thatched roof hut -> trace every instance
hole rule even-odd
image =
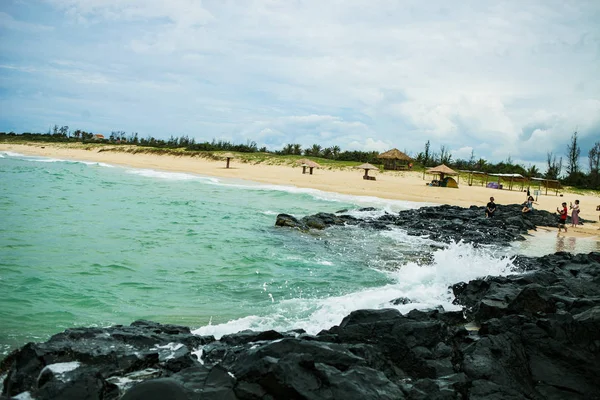
[[[431,168],[427,170],[427,173],[433,174],[450,175],[458,175],[458,173],[450,168],[444,164],[442,164],[435,167]]]
[[[363,179],[368,180],[376,180],[375,177],[371,177],[368,175],[368,171],[371,170],[379,170],[379,168],[373,165],[368,163],[365,163],[361,165],[356,167],[357,168],[364,169],[365,173],[363,177]]]
[[[226,158],[226,168],[230,168],[230,160],[235,157],[235,155],[231,153],[225,153],[221,155],[222,158]]]
[[[408,169],[408,165],[412,159],[412,158],[395,148],[392,149],[377,156],[382,159],[384,164],[384,169],[393,170],[397,170]]]
[[[301,165],[303,169],[303,174],[307,173],[306,172],[306,168],[308,167],[309,168],[309,172],[312,176],[314,170],[312,169],[322,167],[317,163],[309,159],[300,159],[296,161],[296,163]]]
[[[440,175],[439,184],[440,186],[458,188],[458,184],[453,178],[449,177],[445,177],[445,175],[459,175],[459,173],[453,170],[444,164],[442,164],[435,167],[428,169],[426,173]]]

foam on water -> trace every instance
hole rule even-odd
[[[114,168],[114,166],[110,164],[99,162],[80,160],[72,160],[52,158],[37,156],[29,156],[13,152],[5,151],[0,153],[0,158],[4,158],[9,157],[15,158],[26,161],[45,163],[61,163],[80,164],[92,166],[98,166],[110,168]]]
[[[199,175],[187,173],[171,172],[148,169],[132,169],[128,168],[127,173],[145,177],[178,181],[201,180],[205,180],[211,183],[220,183],[219,179],[215,178],[207,177]]]
[[[395,282],[381,287],[368,289],[349,294],[318,299],[309,299],[299,298],[281,301],[275,304],[271,314],[263,316],[254,315],[215,325],[208,325],[192,331],[199,335],[213,335],[218,338],[225,334],[233,333],[246,329],[261,331],[271,329],[282,331],[301,328],[312,334],[339,324],[343,318],[353,311],[360,309],[396,308],[402,312],[407,312],[413,309],[425,309],[441,306],[448,310],[457,310],[461,307],[452,304],[453,297],[449,288],[453,284],[491,275],[508,275],[513,273],[515,267],[510,258],[497,256],[488,248],[475,248],[470,244],[456,243],[434,252],[432,264],[422,265],[411,261],[394,272],[387,272]],[[402,297],[410,299],[413,303],[402,305],[393,305],[390,301]]]
[[[251,183],[253,182],[241,183],[228,183],[220,182],[225,186],[234,187],[244,189],[264,191],[279,191],[294,194],[305,194],[310,196],[317,200],[332,202],[347,203],[355,204],[361,207],[373,207],[379,209],[373,212],[373,217],[377,217],[382,215],[387,212],[396,212],[402,210],[419,208],[423,206],[436,205],[433,203],[423,203],[401,200],[394,200],[386,199],[370,196],[353,195],[324,191],[316,189],[282,185]],[[362,218],[366,215],[361,214]]]

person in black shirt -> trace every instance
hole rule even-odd
[[[486,212],[486,217],[490,218],[494,216],[496,211],[496,205],[494,202],[494,198],[492,197],[490,197],[490,202],[488,202],[486,207],[485,214]]]

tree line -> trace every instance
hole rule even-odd
[[[449,151],[445,146],[441,146],[439,152],[431,151],[430,140],[425,143],[424,151],[418,153],[415,160],[424,167],[431,167],[441,164],[460,170],[467,170],[490,173],[506,173],[519,174],[529,178],[540,178],[559,181],[564,185],[597,190],[600,189],[600,142],[596,142],[588,151],[588,173],[584,172],[580,164],[581,149],[578,142],[578,133],[574,132],[567,147],[566,161],[563,157],[550,151],[546,155],[546,169],[543,173],[534,165],[525,166],[513,162],[510,156],[506,160],[493,164],[482,158],[477,158],[472,150],[469,159],[459,159],[453,160]]]
[[[46,133],[35,133],[25,132],[20,134],[0,132],[0,137],[19,136],[26,140],[54,142],[95,142],[115,144],[131,144],[159,148],[182,148],[189,151],[231,151],[247,153],[261,152],[282,155],[309,156],[344,161],[366,162],[378,165],[382,163],[377,151],[342,151],[339,146],[325,147],[317,144],[304,148],[298,143],[288,143],[280,150],[271,151],[265,147],[258,148],[257,143],[248,139],[246,143],[238,144],[223,140],[199,142],[185,135],[178,137],[171,135],[168,140],[157,139],[149,135],[143,139],[137,132],[112,131],[108,138],[99,136],[79,129],[70,131],[68,126],[53,125]],[[562,184],[581,188],[600,189],[600,142],[596,142],[588,152],[588,173],[584,172],[580,165],[581,150],[578,141],[577,132],[573,132],[567,150],[566,159],[552,152],[547,153],[547,168],[543,173],[534,165],[525,166],[513,162],[510,156],[505,160],[497,163],[492,163],[482,158],[477,158],[472,150],[469,159],[454,159],[449,148],[444,145],[440,146],[439,152],[433,151],[429,140],[425,143],[424,151],[418,153],[414,159],[414,164],[425,168],[443,164],[458,170],[469,170],[490,173],[514,173],[529,177],[559,180]]]

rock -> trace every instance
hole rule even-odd
[[[287,214],[277,215],[276,226],[291,227],[306,230],[314,229],[321,230],[332,226],[350,224],[376,230],[383,230],[390,229],[395,226],[406,230],[409,235],[418,236],[427,236],[434,240],[446,243],[461,241],[477,245],[488,244],[508,245],[511,241],[524,240],[522,235],[527,234],[528,230],[535,230],[537,226],[556,226],[556,215],[539,209],[527,215],[521,212],[522,206],[517,204],[511,205],[499,205],[497,213],[499,217],[490,219],[485,218],[484,207],[471,206],[467,209],[455,206],[446,205],[401,211],[396,214],[387,213],[375,218],[370,215],[362,218],[339,214],[347,210],[341,210],[334,214],[322,213],[306,216],[299,220]],[[365,208],[357,211],[373,211],[373,208]]]

